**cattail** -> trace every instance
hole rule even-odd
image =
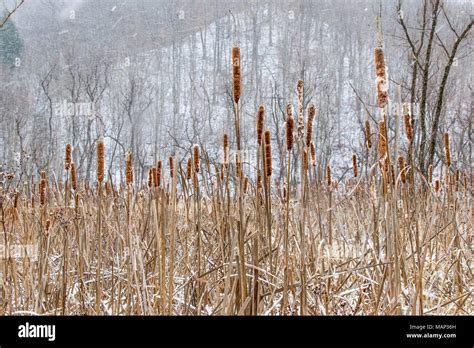
[[[379,154],[381,159],[382,159],[386,156],[388,152],[387,141],[387,130],[386,126],[385,121],[381,121],[379,124]]]
[[[432,181],[433,167],[433,166],[431,163],[428,168],[428,181],[431,185]]]
[[[152,177],[153,185],[154,187],[158,187],[159,185],[158,177],[157,173],[157,169],[156,167],[152,167]]]
[[[370,124],[368,120],[366,120],[365,125],[365,133],[366,141],[368,149],[370,149],[372,148],[371,133]]]
[[[291,151],[293,146],[294,140],[294,120],[291,114],[287,116],[286,125],[286,138],[287,150],[290,151]]]
[[[302,80],[298,80],[297,85],[297,119],[298,127],[297,125],[298,137],[302,138],[304,133],[304,129],[303,110],[303,82]]]
[[[327,186],[330,187],[332,183],[331,173],[331,170],[330,165],[327,165],[326,170],[326,172]]]
[[[308,169],[308,155],[307,150],[305,147],[303,150],[302,156],[303,154],[303,167],[306,172]]]
[[[249,177],[245,176],[244,181],[244,188],[243,186],[244,193],[247,193],[248,185],[248,178]]]
[[[391,179],[393,184],[395,185],[396,180],[395,176],[395,172],[394,165],[392,164],[390,164]]]
[[[257,139],[258,145],[261,145],[262,143],[262,138],[264,123],[264,117],[265,109],[263,105],[262,105],[260,106],[259,106],[257,114],[257,123],[256,127],[257,131]]]
[[[238,47],[233,47],[232,50],[232,56],[233,78],[233,94],[235,103],[238,103],[241,95],[241,76],[240,55],[240,48]]]
[[[445,133],[444,136],[445,155],[446,159],[446,164],[449,168],[451,164],[450,146],[449,141],[449,137],[448,133]]]
[[[354,177],[357,177],[358,175],[357,158],[356,154],[353,154],[352,157],[353,171]]]
[[[440,183],[439,179],[436,179],[434,183],[434,188],[435,192],[439,192],[440,188]]]
[[[76,169],[75,164],[71,162],[70,166],[71,174],[71,185],[74,191],[75,190],[77,189],[77,180]]]
[[[265,172],[266,176],[271,176],[272,174],[272,159],[271,150],[270,135],[270,131],[266,129],[265,134],[265,144]]]
[[[71,157],[72,152],[72,148],[70,144],[69,143],[66,145],[65,152],[65,169],[67,172],[70,168],[71,163],[72,159],[72,155]]]
[[[413,140],[413,130],[411,116],[410,104],[406,103],[403,104],[403,105],[404,125],[407,138],[410,142]]]
[[[98,141],[97,146],[97,179],[99,183],[102,183],[104,179],[104,144],[102,139]]]
[[[310,150],[311,156],[311,162],[313,167],[317,166],[316,165],[316,153],[315,146],[313,142],[311,142]]]
[[[162,170],[162,162],[161,160],[157,162],[156,170],[157,172],[157,186],[160,186],[161,182]]]
[[[381,109],[386,105],[388,97],[387,87],[386,64],[385,66],[384,51],[380,46],[375,49],[375,58],[376,80],[377,90],[378,104]]]
[[[51,221],[48,219],[47,218],[45,225],[45,234],[46,236],[49,234],[50,224],[51,226]]]
[[[197,174],[199,172],[200,164],[199,146],[200,145],[195,144],[193,148],[193,159],[194,169]]]
[[[220,171],[221,178],[222,183],[224,180],[224,176],[226,168],[225,165],[222,164],[221,167],[221,173]]]
[[[386,75],[385,63],[384,54],[383,48],[379,47],[378,47],[374,49],[375,61],[376,76],[379,77],[385,77]]]
[[[15,209],[16,209],[18,205],[19,195],[19,191],[15,190],[14,203],[13,205]]]
[[[236,174],[237,177],[240,178],[242,174],[242,170],[240,156],[238,151],[235,156]]]
[[[224,156],[224,163],[227,168],[229,165],[229,144],[228,135],[229,134],[225,133],[223,138]]]
[[[169,158],[169,164],[170,174],[170,178],[173,178],[174,176],[174,158],[175,157],[171,156]]]
[[[398,158],[398,162],[400,174],[400,178],[402,183],[405,184],[406,182],[405,164],[404,158],[403,156],[399,156]]]
[[[186,179],[189,180],[192,178],[192,161],[190,157],[187,161],[186,168]]]
[[[126,184],[129,185],[133,184],[133,157],[131,152],[129,152],[126,161]]]
[[[315,117],[316,111],[315,105],[311,104],[308,109],[307,131],[306,134],[306,146],[309,147],[311,143],[312,138],[313,126],[313,121]]]
[[[154,169],[150,168],[148,174],[148,187],[151,188],[153,184],[153,170]]]
[[[456,169],[455,174],[455,179],[456,185],[458,184],[460,177],[460,170],[458,169]]]
[[[40,203],[41,205],[45,205],[45,197],[46,183],[46,179],[42,178],[40,182],[39,190],[40,194]]]

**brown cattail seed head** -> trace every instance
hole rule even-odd
[[[303,110],[303,82],[304,81],[300,80],[297,83],[297,103],[298,101],[297,108],[297,121],[298,125],[297,126],[298,138],[302,138],[304,133],[304,129]]]
[[[43,177],[40,181],[39,191],[40,193],[40,203],[41,205],[45,205],[45,200],[46,183],[46,179],[43,179]]]
[[[244,188],[243,186],[244,193],[247,193],[248,185],[248,178],[249,177],[245,176],[244,181]]]
[[[291,151],[293,146],[294,140],[294,119],[291,115],[291,114],[287,116],[286,123],[286,138],[287,150],[290,151]]]
[[[390,164],[390,169],[392,184],[396,185],[395,184],[396,180],[395,176],[395,172],[394,165],[392,164]]]
[[[159,185],[158,177],[157,173],[157,169],[158,168],[154,167],[152,169],[152,175],[153,185],[154,187],[158,187]]]
[[[197,174],[199,172],[200,164],[199,146],[200,145],[195,144],[193,148],[193,159],[194,169]]]
[[[327,165],[326,170],[326,175],[327,183],[328,187],[330,187],[332,183],[331,172],[331,170],[330,165]]]
[[[303,158],[303,167],[306,172],[308,169],[308,153],[306,148],[304,149],[303,150],[303,154],[302,152]]]
[[[387,142],[387,130],[386,126],[385,121],[381,121],[379,124],[379,151],[380,159],[382,159],[386,156],[388,151]]]
[[[151,188],[153,184],[153,170],[154,169],[150,168],[148,174],[148,181],[147,183],[149,188]]]
[[[66,145],[65,152],[65,169],[66,171],[70,169],[71,162],[72,160],[72,148],[70,144],[69,143]]]
[[[70,165],[71,175],[71,184],[73,189],[76,190],[77,188],[77,179],[76,168],[74,164],[75,163],[71,163]]]
[[[386,75],[385,66],[384,52],[382,47],[378,47],[374,49],[375,62],[376,76],[379,77],[384,77],[384,79]]]
[[[104,148],[104,144],[102,140],[99,140],[97,144],[97,179],[99,183],[102,183],[104,179],[104,152],[105,152]]]
[[[435,192],[439,192],[440,188],[440,183],[439,179],[436,179],[434,183],[434,188]]]
[[[48,235],[49,234],[50,224],[51,226],[51,221],[48,219],[47,218],[45,225],[45,235]]]
[[[160,186],[161,184],[162,168],[163,165],[161,160],[157,162],[156,170],[157,174],[157,181],[158,185],[156,186]]]
[[[174,160],[173,156],[170,156],[169,159],[169,163],[170,177],[173,178],[174,176]]]
[[[266,130],[264,135],[265,139],[265,166],[265,172],[266,176],[271,176],[272,174],[272,160],[271,147],[270,138],[271,140],[270,131]]]
[[[407,183],[406,182],[405,164],[404,158],[403,156],[399,156],[398,158],[398,162],[400,174],[400,178],[403,184]]]
[[[449,137],[448,133],[445,133],[444,136],[444,145],[445,149],[446,165],[449,167],[451,164],[450,147],[449,141]]]
[[[365,133],[366,141],[368,149],[370,149],[372,148],[371,133],[370,124],[368,120],[366,120],[365,125]]]
[[[126,184],[129,185],[133,184],[133,179],[134,181],[133,174],[133,157],[131,152],[129,152],[127,156],[126,163]]]
[[[431,185],[432,181],[433,168],[432,164],[430,164],[428,170],[428,181]]]
[[[403,105],[404,125],[407,138],[410,142],[413,140],[413,130],[411,116],[410,104],[406,103],[403,104]]]
[[[378,102],[379,107],[382,108],[386,105],[388,97],[387,87],[387,83],[386,68],[383,49],[380,47],[375,48],[375,58],[376,78],[376,82]]]
[[[311,142],[310,148],[311,158],[311,162],[313,167],[317,166],[316,165],[316,153],[315,146],[313,142]]]
[[[242,174],[242,169],[240,156],[238,151],[235,156],[236,174],[237,177],[240,178]]]
[[[306,134],[306,146],[309,147],[311,143],[312,138],[313,126],[313,121],[315,117],[316,111],[315,105],[311,104],[308,109],[307,131]]]
[[[190,157],[187,161],[186,170],[186,179],[189,180],[192,178],[192,161]]]
[[[358,175],[357,158],[356,154],[354,154],[352,155],[352,159],[353,171],[354,177],[357,177]]]
[[[240,48],[238,47],[233,47],[232,50],[232,55],[233,87],[233,94],[235,103],[238,103],[241,95],[241,74],[240,53]]]
[[[262,138],[264,123],[264,116],[265,110],[263,105],[259,106],[257,114],[257,122],[256,126],[257,132],[257,139],[258,145],[261,145],[262,143]]]
[[[225,133],[223,138],[224,156],[224,163],[227,168],[229,164],[229,144],[228,135],[229,134]]]

